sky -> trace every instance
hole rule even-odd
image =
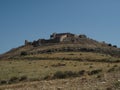
[[[0,54],[1,54],[13,48],[20,47],[18,46],[24,45],[24,40],[30,40],[28,41],[38,40],[39,38],[43,38],[48,39],[50,35],[51,34],[55,32],[58,33],[70,32],[76,34],[84,34],[91,38],[92,38],[99,41],[104,41],[120,47],[120,19],[120,0],[0,0]]]

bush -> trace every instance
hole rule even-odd
[[[27,76],[21,76],[19,80],[20,81],[26,81],[28,79]]]
[[[118,67],[118,65],[114,65],[113,67]]]
[[[114,90],[110,87],[107,87],[106,90]]]
[[[66,71],[63,73],[67,76],[65,77],[72,77],[77,76],[77,73],[70,71]]]
[[[71,54],[67,54],[70,55],[75,55],[73,53],[69,53]]]
[[[11,84],[11,83],[15,83],[19,81],[19,78],[17,77],[11,77],[8,83]]]
[[[89,66],[89,68],[93,68],[93,66]]]
[[[74,77],[78,76],[78,74],[74,72],[70,71],[64,71],[66,72],[58,71],[54,74],[53,78],[57,79],[56,78],[62,79],[70,77]]]
[[[117,45],[113,45],[113,47],[117,48]]]
[[[22,51],[20,55],[23,56],[24,56],[28,55],[26,51]]]
[[[50,80],[52,77],[50,75],[46,75],[43,79],[44,80]]]
[[[108,46],[112,46],[112,44],[108,44]]]
[[[84,75],[85,71],[86,70],[82,70],[77,73],[81,76]]]
[[[96,69],[98,70],[93,70],[90,72],[88,72],[88,75],[92,75],[97,74],[103,71],[101,70],[103,69]]]
[[[62,79],[66,77],[66,74],[65,73],[61,71],[58,71],[54,74],[53,78],[55,79],[60,78],[58,79]]]
[[[115,70],[114,66],[113,68],[111,68],[107,71],[109,72],[111,72],[115,71]]]
[[[56,67],[65,66],[67,65],[63,63],[60,63],[51,65],[52,67]]]
[[[0,85],[7,84],[7,81],[5,80],[1,80],[0,83]]]
[[[61,79],[72,77],[76,77],[84,75],[85,71],[86,70],[82,70],[78,72],[67,71],[63,72],[62,71],[58,71],[53,75],[53,79],[58,79],[56,78]]]

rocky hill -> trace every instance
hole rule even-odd
[[[54,34],[50,35],[50,39],[40,39],[30,42],[26,40],[25,39],[25,44],[17,48],[12,49],[4,54],[0,55],[0,86],[0,90],[27,90],[25,89],[32,90],[84,90],[120,90],[120,50],[117,46],[103,42],[100,42],[87,37],[86,35],[77,35],[69,33],[52,33]]]
[[[87,37],[86,35],[77,35],[69,33],[57,33],[59,34],[53,33],[54,34],[50,35],[50,39],[46,40],[47,39],[39,39],[32,42],[30,42],[26,40],[25,41],[25,45],[21,46],[17,48],[12,49],[4,54],[0,55],[0,59],[14,59],[14,58],[23,56],[28,55],[33,55],[45,53],[60,52],[71,52],[73,51],[78,52],[80,51],[85,52],[89,52],[102,53],[108,55],[114,56],[116,57],[120,57],[119,52],[120,54],[120,49],[118,48],[117,47],[117,46],[105,43],[106,42],[100,42]]]

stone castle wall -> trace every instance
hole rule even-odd
[[[80,41],[77,39],[82,38],[86,38],[86,35],[80,35],[78,36],[74,34],[68,33],[58,33],[60,34],[52,33],[54,34],[50,35],[50,39],[40,39],[36,41],[30,42],[29,43],[26,39],[25,41],[25,45],[27,45],[40,46],[45,44],[54,43],[67,42],[75,42]]]

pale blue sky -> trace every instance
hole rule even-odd
[[[40,38],[49,38],[49,35],[54,32],[70,32],[76,34],[85,34],[89,37],[90,37],[99,41],[105,41],[114,45],[114,44],[120,47],[120,39],[119,41],[120,35],[120,0],[0,0],[0,53],[6,52],[7,51],[12,48],[14,48],[20,46],[24,44],[24,40],[26,39],[30,41],[36,40]]]

